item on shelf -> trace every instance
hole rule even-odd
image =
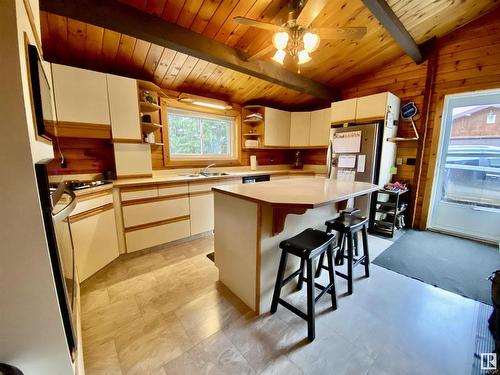
[[[150,123],[152,122],[151,119],[151,115],[147,114],[145,114],[141,116],[142,122],[146,123]]]
[[[250,169],[253,171],[257,170],[257,159],[256,155],[251,155],[250,158]]]
[[[302,158],[301,153],[300,151],[297,151],[294,156],[294,159],[291,167],[293,168],[291,169],[302,169],[303,167],[303,162]]]
[[[245,140],[245,147],[248,148],[255,148],[259,147],[259,143],[258,140],[247,140],[249,139]]]
[[[393,183],[388,183],[384,188],[389,191],[395,191],[393,192],[402,191],[400,192],[408,190],[407,189],[407,185],[403,183],[397,181]]]
[[[248,115],[244,118],[246,119],[251,120],[263,120],[263,115],[259,113],[253,113]]]
[[[144,142],[147,143],[151,144],[155,144],[155,137],[154,133],[146,133],[148,134],[144,134]]]
[[[149,91],[142,91],[141,94],[141,100],[145,102],[151,103],[152,104],[156,104],[155,101],[154,97],[151,95]]]

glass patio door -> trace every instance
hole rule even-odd
[[[497,243],[500,239],[500,89],[480,92],[446,96],[437,165],[434,181],[429,227],[436,230]]]

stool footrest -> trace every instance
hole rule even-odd
[[[331,287],[335,284],[331,283],[328,285],[326,287],[317,283],[314,283],[316,288],[320,289],[321,291],[315,298],[315,303],[327,292],[331,294]]]
[[[308,318],[307,314],[306,314],[294,306],[284,300],[280,298],[278,299],[278,303],[282,305],[286,308],[294,313],[298,316],[307,321],[308,319]]]
[[[301,269],[298,270],[294,272],[283,280],[282,285],[283,286],[290,282],[293,279],[298,275],[301,273]]]
[[[338,271],[335,271],[335,274],[340,277],[347,280],[348,279],[348,275],[345,274]]]

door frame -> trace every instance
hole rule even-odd
[[[445,95],[443,99],[443,103],[442,118],[440,126],[438,142],[432,186],[426,228],[433,231],[440,232],[466,238],[497,244],[497,241],[486,239],[470,234],[466,234],[437,226],[433,226],[432,222],[437,204],[438,194],[439,196],[442,183],[440,172],[443,162],[444,155],[448,148],[451,128],[447,126],[447,122],[452,115],[451,111],[453,102],[462,99],[471,98],[477,98],[486,95],[496,94],[500,95],[500,89],[495,89],[481,90]],[[490,210],[485,208],[486,211]]]

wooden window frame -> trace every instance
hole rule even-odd
[[[161,106],[161,116],[163,128],[162,134],[163,140],[164,168],[199,167],[203,167],[210,163],[214,163],[218,166],[236,166],[241,165],[241,107],[234,105],[232,109],[224,110],[205,108],[187,103],[180,102],[174,99],[161,98],[160,102]],[[167,114],[168,108],[203,113],[210,115],[216,115],[230,117],[234,117],[234,127],[233,131],[234,143],[234,153],[232,158],[218,158],[212,159],[208,158],[192,159],[184,159],[170,158],[168,117]]]

